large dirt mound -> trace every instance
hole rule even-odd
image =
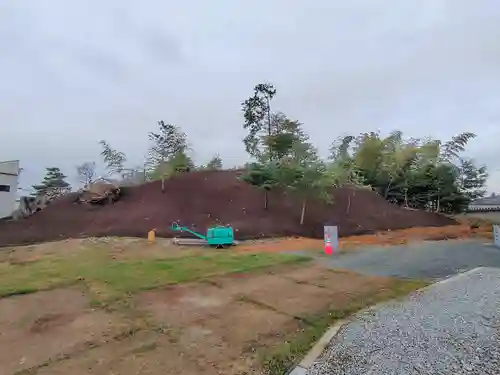
[[[239,180],[237,171],[213,171],[188,173],[176,176],[165,183],[165,193],[161,192],[160,181],[126,189],[121,200],[111,205],[93,206],[74,204],[74,197],[69,196],[53,202],[49,207],[22,221],[0,223],[0,245],[30,243],[74,237],[97,236],[145,236],[149,230],[156,229],[159,236],[171,237],[175,235],[170,229],[171,222],[175,221],[203,232],[206,227],[219,223],[233,225],[238,239],[278,236],[301,236],[322,238],[324,224],[338,225],[341,236],[391,229],[398,229],[419,226],[439,226],[455,224],[453,220],[439,214],[405,209],[389,204],[381,197],[369,190],[344,188],[334,190],[334,203],[330,205],[317,201],[310,202],[307,207],[304,225],[300,225],[300,202],[277,191],[270,194],[268,211],[263,208],[264,196],[262,191]]]

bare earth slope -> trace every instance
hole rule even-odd
[[[338,225],[341,236],[365,233],[381,230],[406,228],[417,226],[441,226],[455,224],[453,220],[438,214],[421,211],[407,210],[390,204],[373,192],[365,189],[336,189],[333,194],[334,203],[330,205],[317,201],[308,202],[304,225],[300,225],[300,202],[277,191],[270,194],[268,211],[263,208],[263,192],[237,179],[238,171],[210,171],[182,174],[168,180],[165,185],[165,193],[161,192],[159,181],[127,189],[122,199],[113,205],[93,206],[73,204],[70,198],[62,198],[45,209],[22,221],[14,222],[0,222],[0,245],[32,243],[74,237],[101,236],[133,236],[144,237],[149,230],[156,229],[158,236],[172,237],[174,233],[170,229],[171,222],[175,221],[203,232],[209,226],[217,224],[231,225],[235,228],[237,239],[279,236],[301,236],[322,238],[324,224]]]

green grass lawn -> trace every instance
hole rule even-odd
[[[0,297],[30,293],[62,286],[76,284],[84,284],[92,290],[104,290],[106,293],[99,293],[98,299],[111,299],[160,286],[197,280],[216,275],[246,271],[273,265],[292,263],[308,260],[308,258],[289,254],[263,253],[253,254],[247,253],[216,252],[205,255],[193,255],[177,258],[167,259],[115,260],[105,256],[105,252],[87,252],[82,254],[60,258],[43,259],[33,262],[21,264],[0,263]]]

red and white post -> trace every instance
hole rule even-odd
[[[339,243],[338,238],[338,230],[337,226],[324,226],[324,253],[327,255],[333,255],[333,254],[338,252]]]

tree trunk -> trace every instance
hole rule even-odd
[[[268,195],[268,191],[266,190],[264,190],[264,209],[267,210],[268,208],[268,200],[269,202]]]
[[[165,159],[166,161],[165,154],[165,150],[162,150],[163,154],[161,159],[160,170],[162,176],[161,185],[161,190],[163,194],[165,190],[165,170],[164,172],[165,164]]]
[[[384,200],[385,198],[387,201],[387,199],[391,185],[392,185],[392,181],[390,181],[387,186],[385,190],[384,196]]]
[[[408,200],[407,189],[405,189],[404,192],[404,203],[406,208],[408,208]]]
[[[270,137],[272,133],[271,128],[271,115],[270,100],[268,96],[267,99],[267,112],[268,130],[268,134]]]
[[[348,198],[348,202],[346,211],[346,215],[348,215],[350,211],[351,201],[351,193],[349,193]]]
[[[306,206],[306,200],[304,199],[302,203],[301,214],[300,225],[303,225],[304,221]]]
[[[272,133],[271,124],[271,114],[270,103],[270,99],[271,98],[267,97],[267,117],[268,127],[267,132],[269,137],[270,137]],[[269,150],[269,160],[270,162],[273,160],[273,156],[271,150]]]

